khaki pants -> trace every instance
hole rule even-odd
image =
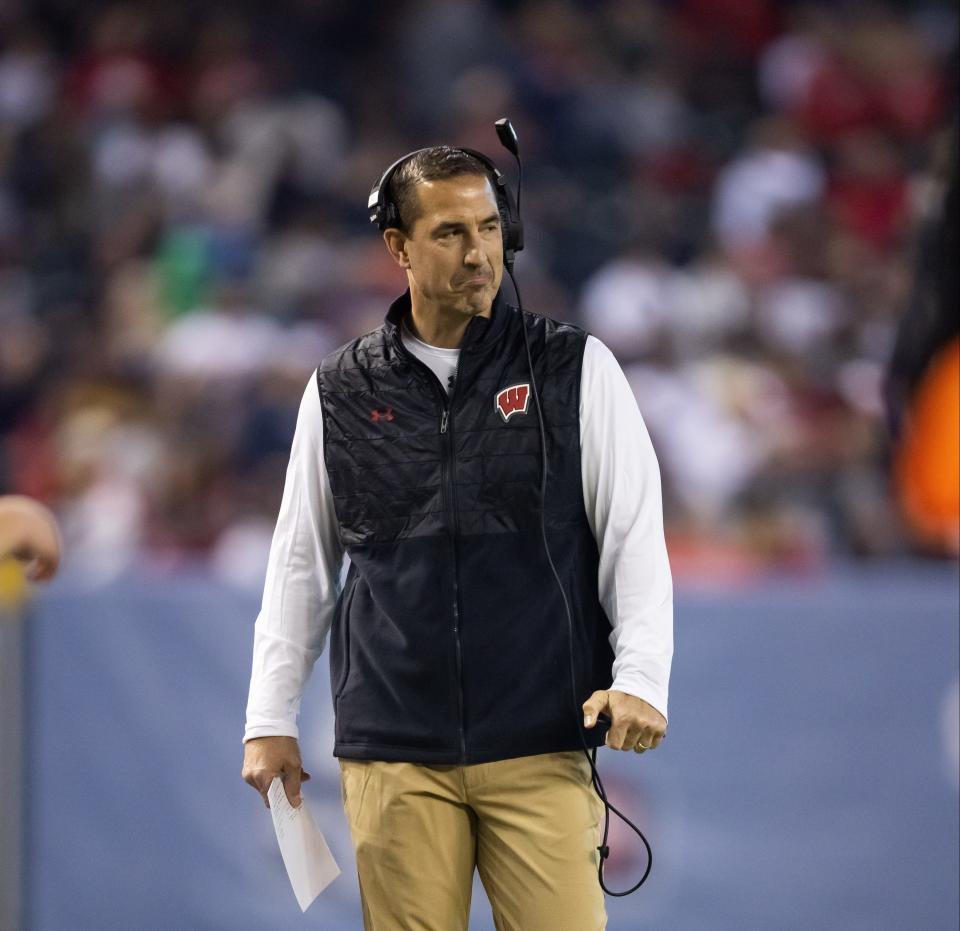
[[[497,931],[601,931],[607,926],[604,899],[597,877],[604,806],[592,788],[589,763],[581,750],[543,754],[463,766],[340,759],[342,796],[355,847],[365,931],[463,931],[467,929],[475,867],[489,898]]]

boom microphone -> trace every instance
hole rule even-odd
[[[514,287],[521,316],[521,323],[530,376],[531,388],[540,431],[542,468],[540,491],[541,497],[540,518],[542,539],[544,550],[565,607],[567,621],[571,684],[571,697],[581,743],[591,769],[593,785],[604,806],[604,826],[601,844],[597,849],[600,855],[598,873],[599,884],[607,895],[621,897],[631,894],[645,882],[652,867],[652,849],[647,839],[638,827],[609,802],[596,765],[596,748],[589,752],[584,736],[581,709],[576,706],[576,681],[573,650],[574,641],[572,615],[567,597],[549,549],[545,524],[545,506],[547,463],[544,420],[530,350],[526,323],[523,317],[522,300],[510,260],[505,266]],[[611,811],[638,834],[647,851],[647,866],[640,880],[628,890],[619,893],[608,889],[604,881],[604,863],[609,855],[608,836]],[[522,180],[522,162],[519,155],[518,136],[509,119],[505,117],[494,122],[500,143],[514,156],[518,166],[518,181],[516,199],[518,222],[520,219],[520,204]],[[600,713],[597,718],[609,721],[606,715]],[[522,239],[518,248],[522,248]]]

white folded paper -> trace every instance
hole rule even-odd
[[[301,909],[304,913],[314,900],[341,872],[322,834],[314,822],[305,801],[297,809],[291,806],[286,796],[281,778],[275,777],[268,791],[270,808],[280,850],[293,890]]]

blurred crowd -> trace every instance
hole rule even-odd
[[[917,228],[938,208],[956,116],[957,12],[954,3],[800,3],[712,0],[398,0],[288,0],[218,3],[0,0],[0,491],[32,495],[54,506],[63,524],[66,561],[95,581],[110,579],[134,562],[163,569],[200,560],[239,585],[260,586],[298,405],[309,376],[325,353],[381,323],[389,301],[406,286],[366,217],[366,193],[385,165],[412,148],[444,141],[483,149],[513,178],[513,162],[496,141],[492,121],[508,114],[518,129],[525,168],[522,204],[528,245],[516,264],[527,308],[582,325],[613,348],[630,379],[660,459],[673,568],[736,575],[759,566],[817,567],[833,555],[891,555],[908,549],[889,491],[890,446],[880,389],[899,320],[911,297]]]

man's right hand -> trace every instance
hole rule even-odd
[[[298,743],[295,738],[283,736],[271,736],[250,739],[245,743],[242,776],[244,780],[261,794],[265,804],[269,809],[269,804],[267,792],[274,778],[280,776],[288,799],[292,807],[299,807],[301,803],[300,791],[301,783],[311,779],[310,774],[303,770]]]

